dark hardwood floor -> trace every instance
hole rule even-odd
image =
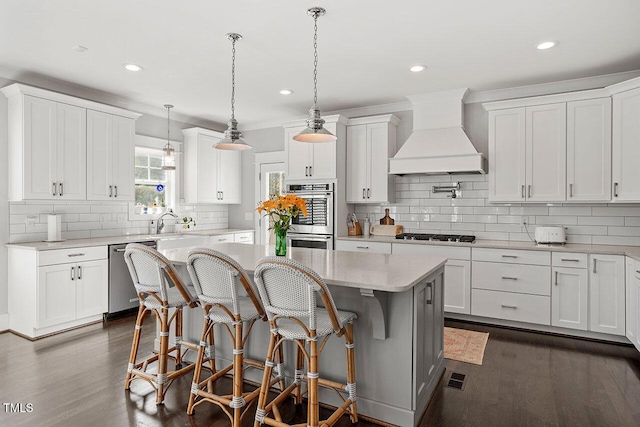
[[[446,321],[447,326],[490,332],[482,367],[449,360],[446,370],[467,374],[467,383],[463,391],[439,385],[420,425],[429,426],[640,426],[640,355],[633,348],[623,346],[451,321]],[[168,393],[165,405],[157,406],[150,388],[144,381],[134,381],[131,392],[123,391],[124,376],[133,330],[134,318],[129,317],[90,326],[32,342],[9,333],[0,334],[0,403],[31,403],[33,412],[7,413],[5,404],[0,409],[0,426],[225,426],[229,423],[219,408],[202,404],[193,417],[185,413],[191,379],[190,374],[174,383]],[[147,328],[141,351],[151,352],[153,337]],[[339,426],[351,425],[347,417],[343,417]],[[247,416],[244,425],[252,426],[252,416]],[[373,425],[362,420],[359,425],[365,427]],[[289,407],[289,416],[294,417],[294,407]],[[231,387],[229,380],[221,388]]]

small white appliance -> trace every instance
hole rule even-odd
[[[566,243],[566,235],[564,227],[559,227],[556,226],[552,227],[537,227],[535,230],[535,239],[538,244],[562,244]]]

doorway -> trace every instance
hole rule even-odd
[[[285,190],[284,182],[285,178],[285,171],[284,152],[275,152],[273,153],[264,153],[256,154],[256,163],[255,161],[257,179],[256,188],[256,206],[272,197],[282,195]],[[269,219],[262,214],[256,215],[255,230],[256,228],[256,244],[275,244],[275,237],[273,230],[269,230],[270,226]]]

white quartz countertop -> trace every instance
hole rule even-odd
[[[295,260],[311,268],[321,276],[327,284],[362,289],[367,289],[391,292],[403,292],[410,289],[446,263],[447,259],[443,257],[427,257],[423,256],[379,254],[300,248],[288,248],[286,258]],[[265,257],[274,255],[274,246],[250,245],[235,243],[210,244],[211,248],[226,254],[235,260],[249,273],[253,273],[259,260]],[[159,251],[175,264],[186,264],[188,253],[195,248],[178,248]]]
[[[561,252],[572,252],[623,255],[628,256],[640,261],[640,247],[634,246],[601,245],[589,244],[540,245],[533,242],[506,241],[492,240],[485,240],[479,239],[472,243],[408,240],[395,239],[395,236],[378,236],[372,235],[368,237],[360,236],[347,236],[337,237],[336,240],[381,242],[392,243],[424,245],[449,246],[457,246],[477,248],[516,249]]]
[[[209,236],[245,232],[252,232],[255,230],[249,229],[213,229],[209,230],[197,230],[178,233],[145,234],[127,235],[108,237],[81,239],[72,239],[59,242],[38,242],[10,243],[6,247],[16,247],[41,251],[46,250],[68,249],[95,246],[100,246],[159,240],[169,240],[201,236]]]

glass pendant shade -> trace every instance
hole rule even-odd
[[[161,169],[170,171],[176,169],[176,156],[174,148],[170,145],[170,110],[174,106],[166,103],[164,106],[167,110],[167,143],[163,149],[162,165]]]
[[[308,127],[292,138],[296,141],[308,143],[323,143],[336,141],[337,137],[323,127],[325,120],[321,118],[320,110],[317,104],[317,66],[318,62],[317,45],[317,18],[325,14],[326,10],[320,7],[315,7],[308,9],[307,14],[314,18],[314,103],[309,112],[309,117],[307,120]]]
[[[231,118],[228,123],[228,127],[224,134],[224,138],[218,143],[213,145],[213,148],[221,150],[231,150],[238,151],[251,149],[252,147],[245,142],[240,131],[237,128],[238,123],[235,119],[235,42],[243,38],[240,34],[234,33],[230,33],[225,36],[232,42],[232,85],[231,108]]]

